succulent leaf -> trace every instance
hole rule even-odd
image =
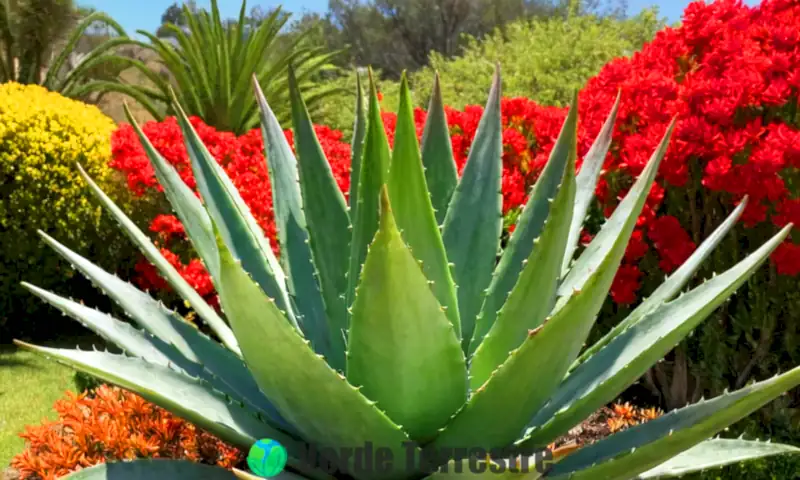
[[[577,142],[577,100],[576,96],[545,168],[535,185],[493,276],[492,281],[478,317],[471,343],[471,352],[475,352],[481,346],[485,336],[492,330],[502,307],[505,318],[493,333],[492,345],[482,348],[481,358],[473,358],[471,371],[473,388],[477,388],[500,363],[508,356],[508,352],[521,344],[528,330],[538,327],[553,305],[557,283],[560,276],[560,259],[557,272],[552,270],[554,258],[563,256],[566,239],[563,224],[568,228],[572,217],[575,192],[575,170]],[[532,289],[527,292],[521,292],[523,283]],[[523,280],[520,275],[527,269],[528,278]],[[508,334],[501,333],[504,328]]]
[[[785,228],[756,251],[727,271],[714,277],[695,289],[668,303],[660,305],[624,331],[569,374],[559,388],[551,395],[549,403],[537,413],[522,445],[543,447],[582,421],[593,412],[615,399],[624,389],[635,382],[656,362],[661,359],[743,284],[789,234],[791,226]]]
[[[431,290],[421,268],[401,237],[385,187],[382,191],[382,205],[379,229],[369,251],[362,273],[362,280],[358,288],[351,318],[347,367],[348,382],[363,388],[362,393],[405,429],[411,438],[422,443],[434,437],[466,400],[466,365],[459,339]]]
[[[140,460],[104,463],[77,471],[61,478],[64,480],[154,480],[174,478],[190,478],[194,480],[235,480],[236,476],[231,472],[222,468],[188,461],[157,459],[138,459]]]
[[[103,289],[114,289],[124,292],[128,302],[126,307],[136,312],[136,318],[161,319],[163,329],[170,330],[181,340],[184,350],[190,352],[191,356],[186,355],[174,345],[157,336],[138,331],[129,325],[103,313],[81,305],[28,284],[23,285],[33,293],[129,353],[142,358],[151,363],[164,366],[172,365],[188,375],[206,380],[215,388],[226,394],[252,406],[273,423],[290,432],[293,428],[284,421],[259,389],[241,359],[218,343],[202,334],[197,328],[186,323],[146,294],[99,268],[60,245],[66,258],[74,261],[80,271],[87,272],[87,277]]]
[[[577,176],[577,192],[571,227],[567,244],[567,248],[562,267],[562,273],[566,273],[573,258],[588,210],[590,204],[594,196],[598,180],[611,143],[614,126],[618,112],[621,98],[621,92],[619,92],[610,113],[603,125],[600,132],[584,158]]]
[[[497,67],[486,107],[480,121],[460,180],[451,198],[443,225],[443,240],[448,258],[453,265],[453,276],[457,287],[459,314],[461,325],[462,347],[467,351],[475,326],[475,320],[480,310],[486,290],[490,283],[500,245],[500,235],[502,227],[502,204],[501,185],[502,163],[502,129],[500,108],[501,86],[499,67]]]
[[[785,373],[730,393],[726,393],[713,399],[699,402],[671,412],[663,416],[620,432],[575,452],[556,465],[546,474],[544,478],[582,480],[632,478],[661,464],[716,434],[731,424],[743,418],[786,391],[800,385],[800,366]]]
[[[444,221],[448,206],[458,182],[458,174],[453,154],[451,141],[442,96],[438,72],[434,76],[434,81],[421,141],[421,156],[425,172],[426,182],[429,189],[432,206],[435,212],[437,224],[441,225]]]
[[[168,367],[151,364],[139,359],[102,352],[40,347],[17,342],[19,346],[129,390],[191,422],[224,440],[241,448],[249,448],[258,438],[273,438],[290,448],[294,443],[291,437],[259,420],[255,412],[245,406],[232,403],[223,395],[205,382],[178,372]]]
[[[137,134],[149,160],[154,169],[157,178],[172,208],[184,227],[190,240],[212,278],[216,277],[218,268],[216,264],[218,256],[211,220],[201,201],[196,197],[194,193],[183,181],[173,167],[158,152],[143,132],[125,103],[124,108],[127,119]]]
[[[800,448],[794,446],[776,443],[738,439],[721,439],[717,438],[704,441],[670,459],[666,462],[637,476],[637,480],[654,479],[673,477],[681,477],[687,474],[770,456],[790,454],[796,455],[800,453]]]
[[[360,73],[356,70],[356,87],[355,110],[355,117],[353,129],[353,136],[351,142],[351,172],[349,194],[348,198],[349,204],[349,213],[351,218],[357,218],[357,208],[358,188],[360,181],[360,169],[366,131],[366,117],[365,100],[362,86]]]
[[[231,180],[203,143],[188,118],[174,98],[178,122],[181,129],[198,189],[211,218],[233,253],[242,263],[243,268],[253,277],[266,294],[275,299],[281,310],[285,311],[287,320],[299,330],[300,328],[288,294],[285,275],[273,252],[268,240]]]
[[[519,348],[511,352],[507,360],[494,371],[487,381],[476,390],[465,406],[434,442],[440,446],[453,447],[464,444],[490,448],[500,448],[514,441],[535,412],[544,405],[560,383],[579,352],[601,307],[623,255],[629,238],[666,148],[669,132],[632,188],[603,230],[610,231],[610,225],[619,232],[613,236],[606,234],[602,246],[591,255],[602,255],[593,271],[577,271],[582,274],[577,280],[582,282],[572,284],[582,288],[558,300],[553,312],[538,329],[532,330]]]
[[[281,252],[280,262],[285,273],[290,296],[294,299],[304,334],[310,341],[315,351],[324,356],[340,370],[343,366],[344,347],[340,333],[332,337],[329,327],[322,295],[316,278],[299,183],[297,161],[278,121],[268,104],[258,83],[254,79],[254,90],[260,110],[261,127],[272,191],[274,216]]]
[[[355,289],[359,282],[362,265],[366,257],[368,246],[377,231],[381,188],[387,183],[390,166],[390,149],[381,115],[374,78],[370,69],[369,79],[370,83],[369,104],[358,188],[356,212],[358,216],[352,219],[353,228],[348,275],[348,285],[346,298],[348,309],[352,306],[355,293]]]
[[[159,250],[152,242],[136,225],[92,180],[80,165],[78,165],[79,172],[90,188],[93,193],[101,202],[106,209],[115,219],[123,230],[152,264],[157,267],[161,274],[168,282],[211,328],[220,339],[224,345],[236,353],[240,353],[235,337],[230,329],[214,310],[163,256]]]
[[[46,243],[104,292],[123,308],[127,315],[134,319],[140,326],[156,337],[169,344],[173,345],[182,355],[196,363],[199,359],[185,339],[175,327],[176,323],[185,322],[182,318],[178,317],[145,293],[128,283],[98,267],[46,234],[40,231],[39,233]]]
[[[286,321],[273,300],[269,299],[234,259],[223,243],[219,243],[221,273],[220,294],[221,302],[242,349],[245,361],[264,394],[271,399],[282,417],[295,427],[304,438],[313,439],[314,443],[335,448],[347,447],[351,448],[362,447],[367,443],[391,449],[396,458],[404,458],[405,450],[403,444],[410,441],[407,434],[314,352],[300,335]],[[395,478],[399,472],[375,472],[374,478]]]
[[[732,227],[733,228],[743,212],[748,200],[746,195],[737,207],[715,231],[694,251],[690,257],[647,298],[638,306],[629,315],[594,344],[584,350],[571,368],[576,368],[580,363],[584,362],[626,329],[638,322],[648,313],[673,297],[686,285],[703,262],[711,253]]]
[[[461,338],[457,296],[440,231],[436,222],[417,140],[410,92],[404,75],[401,81],[400,100],[390,170],[388,180],[388,193],[391,200],[392,212],[403,239],[410,249],[412,254],[422,265],[422,269],[427,279],[432,282],[430,287],[452,325],[459,339]]]
[[[350,243],[350,223],[344,198],[335,181],[330,166],[323,153],[304,102],[300,94],[291,68],[289,77],[295,145],[298,157],[299,177],[303,208],[307,225],[313,261],[316,268],[327,314],[331,338],[332,355],[330,362],[338,368],[344,368],[344,339],[347,329],[348,315],[344,297],[347,287],[348,256],[341,252],[348,252]]]
[[[163,353],[164,347],[173,348],[148,333],[138,330],[129,324],[118,320],[104,313],[59,296],[30,284],[23,282],[22,285],[38,297],[93,331],[103,339],[114,344],[131,356],[140,357],[153,364],[164,365],[169,364],[169,358]],[[161,346],[156,346],[155,342],[160,342]]]
[[[575,145],[573,141],[566,165],[562,170],[561,181],[549,212],[549,217],[528,258],[517,281],[502,308],[497,315],[497,319],[471,358],[470,367],[470,382],[473,390],[479,388],[501,364],[505,362],[511,352],[522,344],[533,330],[540,327],[553,306],[562,259],[565,249],[575,197]],[[575,121],[571,123],[572,133],[566,133],[574,139]]]
[[[642,173],[598,233],[580,256],[565,277],[559,288],[559,296],[563,300],[555,306],[558,308],[573,295],[574,291],[583,289],[585,284],[597,277],[597,271],[605,265],[610,268],[603,269],[616,271],[635,224],[636,220],[642,209],[657,173],[659,165],[665,154],[675,125],[675,120],[673,120]],[[607,288],[602,296],[607,295]]]

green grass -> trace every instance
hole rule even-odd
[[[75,391],[75,387],[73,379],[74,371],[30,352],[22,351],[12,346],[0,345],[0,474],[9,463],[12,457],[22,451],[25,442],[17,436],[26,425],[39,423],[46,418],[53,420],[56,416],[52,408],[55,401],[63,396],[67,390]],[[73,348],[79,343],[83,347],[97,342],[92,338],[80,338],[48,343],[49,345]]]

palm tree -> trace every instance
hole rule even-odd
[[[315,46],[303,34],[292,36],[281,34],[290,16],[279,9],[256,19],[247,16],[246,2],[243,2],[238,19],[231,21],[222,19],[216,0],[211,0],[211,11],[192,9],[190,5],[184,4],[180,25],[169,23],[162,25],[157,34],[141,30],[136,32],[148,38],[149,43],[128,39],[126,43],[155,53],[167,72],[164,78],[142,64],[134,64],[123,58],[149,78],[151,85],[129,85],[118,82],[107,82],[99,88],[125,94],[135,99],[157,119],[174,114],[170,98],[173,92],[187,113],[203,118],[204,122],[220,130],[242,134],[259,125],[258,106],[250,91],[252,79],[254,74],[269,103],[277,105],[288,105],[288,89],[284,80],[289,68],[293,67],[309,107],[313,109],[317,101],[339,89],[315,82],[330,66],[330,61],[340,52],[327,52],[325,47]],[[291,110],[283,109],[275,112],[281,123],[285,124],[290,120]]]

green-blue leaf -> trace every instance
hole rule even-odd
[[[588,210],[590,204],[594,196],[598,180],[611,143],[614,126],[618,112],[622,92],[619,92],[609,115],[604,123],[600,132],[584,158],[577,176],[577,193],[566,253],[563,260],[562,271],[565,274],[574,255]]]
[[[298,324],[287,289],[285,275],[271,248],[270,244],[238,190],[223,169],[205,146],[176,99],[173,97],[174,106],[192,167],[198,190],[210,215],[225,241],[228,247],[241,262],[246,271],[250,273],[266,294],[275,299],[280,309],[286,312],[286,318],[299,330]],[[219,288],[219,278],[216,277],[215,287]]]
[[[239,340],[245,361],[262,391],[273,402],[281,416],[296,428],[304,438],[313,439],[316,445],[337,448],[362,447],[368,442],[376,447],[391,448],[395,458],[405,458],[403,443],[410,441],[408,436],[369,400],[332,368],[308,346],[307,342],[286,321],[282,313],[234,259],[223,243],[217,243],[220,253],[221,279],[219,291],[222,305]],[[399,471],[386,472],[371,472],[363,478],[397,478]]]
[[[350,254],[350,261],[348,273],[347,304],[348,308],[352,306],[355,290],[359,282],[362,265],[366,257],[368,246],[377,231],[381,188],[387,183],[390,165],[390,150],[383,123],[374,79],[370,70],[370,87],[368,117],[360,170],[356,211],[357,216],[352,219],[353,231]]]
[[[79,164],[79,173],[89,185],[91,190],[149,261],[158,269],[161,274],[169,283],[212,329],[226,347],[239,354],[238,344],[232,331],[216,312],[178,272],[146,235],[125,214],[91,179]]]
[[[507,301],[510,293],[517,283],[525,263],[534,251],[541,249],[534,242],[542,233],[550,215],[551,203],[556,196],[565,177],[564,172],[568,169],[572,169],[570,182],[575,183],[575,169],[577,141],[577,101],[574,97],[573,103],[545,167],[535,185],[497,266],[477,320],[469,351],[474,353],[494,324],[499,311]],[[536,303],[548,313],[552,305],[554,291]],[[545,279],[555,285],[560,277],[560,271]],[[548,248],[565,244],[566,239],[552,239],[557,242]],[[562,209],[562,214],[568,214],[572,219],[572,205],[567,209]],[[542,252],[545,259],[556,252]],[[549,286],[542,285],[542,292],[549,291]],[[534,323],[542,321],[538,318]]]
[[[620,432],[575,452],[553,467],[544,477],[549,479],[592,480],[632,478],[661,464],[696,445],[750,414],[765,404],[800,384],[800,366],[784,374],[754,384],[732,393],[726,393],[711,400],[701,402],[670,412],[663,416]]]
[[[352,310],[346,378],[354,385],[361,387],[364,395],[371,399],[408,433],[411,438],[422,443],[434,437],[466,400],[466,364],[459,340],[452,326],[428,285],[425,275],[403,240],[396,224],[389,199],[384,188],[379,229],[368,253]]]
[[[581,363],[585,361],[625,330],[639,321],[648,313],[673,297],[684,287],[704,261],[729,231],[736,224],[748,201],[746,195],[737,207],[719,227],[693,252],[691,256],[648,297],[623,320],[599,340],[584,351],[575,362],[571,368],[575,368]]]
[[[475,135],[462,176],[450,201],[443,225],[443,240],[449,261],[453,264],[453,276],[457,286],[459,313],[461,324],[462,348],[467,351],[486,290],[490,283],[500,245],[500,236],[502,228],[502,204],[501,185],[502,163],[502,128],[500,106],[501,91],[499,66],[495,73],[488,101]]]
[[[360,182],[360,169],[363,149],[366,131],[366,116],[365,101],[361,81],[361,76],[356,70],[356,94],[355,117],[353,129],[353,136],[351,142],[351,171],[349,195],[348,198],[351,218],[357,218],[357,208],[358,186]]]
[[[700,443],[652,469],[639,475],[638,480],[667,478],[672,477],[681,477],[687,474],[739,463],[750,461],[770,456],[791,454],[796,455],[800,453],[800,449],[794,446],[776,443],[738,439],[711,439]]]
[[[563,383],[550,398],[549,402],[534,418],[522,444],[544,447],[557,437],[585,419],[593,412],[615,399],[627,387],[635,382],[654,364],[661,359],[743,284],[789,234],[790,228],[785,228],[755,252],[724,273],[716,276],[693,290],[670,302],[659,306],[629,327],[569,374]]]
[[[438,72],[434,75],[434,82],[421,142],[422,156],[426,180],[430,193],[431,202],[435,212],[437,224],[443,224],[448,206],[458,182],[458,174],[452,150],[452,146],[442,96]]]
[[[337,368],[344,369],[344,341],[347,329],[348,316],[344,297],[347,287],[348,256],[350,241],[350,222],[344,197],[335,181],[331,168],[320,145],[292,70],[290,68],[289,77],[295,145],[298,159],[299,177],[303,208],[308,229],[313,261],[317,271],[319,284],[322,292],[330,329],[332,355],[329,362]]]
[[[337,368],[342,368],[342,363],[344,350],[340,334],[334,340],[339,348],[334,351],[323,299],[316,277],[299,184],[297,161],[278,121],[268,104],[258,83],[254,80],[254,89],[260,111],[262,136],[264,144],[272,194],[274,216],[281,253],[280,261],[287,278],[289,293],[295,301],[300,324],[306,337],[310,340],[313,348],[320,354],[327,357],[334,364],[338,362]]]
[[[509,357],[474,394],[434,443],[439,446],[453,447],[466,444],[488,448],[504,447],[516,439],[524,426],[545,403],[561,381],[579,352],[609,289],[660,162],[666,150],[669,131],[649,163],[615,213],[604,228],[614,228],[615,236],[605,235],[603,248],[595,249],[603,256],[597,261],[596,270],[586,272],[579,279],[581,288],[562,298],[540,328],[532,331],[517,350],[512,351]]]
[[[216,264],[218,256],[211,220],[201,201],[196,197],[194,193],[183,181],[175,170],[157,151],[141,129],[133,117],[126,103],[124,108],[127,119],[136,132],[154,170],[159,183],[163,188],[166,196],[172,208],[181,222],[189,238],[207,270],[215,279],[218,268]]]
[[[566,130],[564,136],[572,138],[571,145],[564,154],[568,159],[559,169],[562,176],[553,199],[540,198],[548,207],[547,219],[542,226],[543,230],[536,239],[530,241],[532,249],[520,248],[530,252],[528,258],[522,262],[522,271],[489,331],[471,358],[470,367],[470,383],[473,390],[479,388],[508,357],[511,351],[517,348],[525,341],[530,331],[541,326],[553,305],[568,233],[575,199],[576,121],[568,119],[566,124],[571,130]]]
[[[461,338],[458,304],[455,286],[450,270],[447,257],[431,202],[417,140],[410,92],[405,74],[401,81],[400,102],[397,119],[392,157],[388,181],[388,190],[395,219],[403,239],[410,249],[412,254],[421,264],[423,273],[431,283],[430,287],[452,325],[459,339]]]

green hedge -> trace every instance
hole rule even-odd
[[[430,56],[430,66],[408,74],[414,102],[417,106],[427,107],[431,90],[434,70],[440,73],[444,100],[447,105],[459,109],[469,104],[484,104],[495,63],[500,62],[503,73],[503,95],[509,97],[524,96],[546,105],[563,105],[568,103],[570,96],[605,64],[615,57],[632,55],[664,25],[653,8],[628,19],[600,18],[592,16],[578,16],[567,18],[537,18],[515,22],[481,40],[469,36],[463,55],[448,59],[434,52]],[[344,92],[323,100],[319,113],[313,120],[344,132],[347,139],[351,133],[354,110],[355,71],[342,71],[340,77],[327,81]],[[386,111],[396,111],[399,85],[395,80],[379,80],[379,89],[384,94],[383,107]],[[373,72],[377,79],[381,77],[381,72]]]

